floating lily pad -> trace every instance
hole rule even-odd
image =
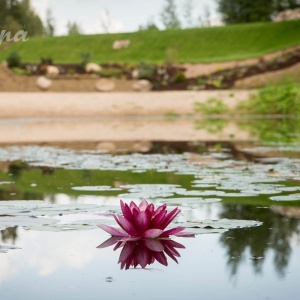
[[[49,225],[41,226],[28,226],[25,228],[29,230],[42,231],[49,231],[53,232],[68,231],[70,231],[89,230],[98,228],[97,224],[115,225],[115,221],[114,220],[104,219],[96,219],[92,220],[79,220],[68,223],[58,223]]]
[[[182,223],[180,223],[180,225],[188,228],[205,228],[224,229],[230,229],[241,228],[254,227],[262,225],[262,222],[250,220],[243,220],[225,219],[222,219],[218,220],[212,220],[194,221],[190,221]]]
[[[26,227],[29,226],[39,226],[53,224],[57,222],[58,222],[58,220],[47,218],[43,218],[24,216],[4,216],[0,217],[0,230],[3,230],[7,228],[18,226]]]
[[[195,197],[193,198],[174,198],[164,199],[160,201],[163,203],[165,203],[173,205],[177,205],[181,206],[184,205],[201,204],[205,204],[214,203],[222,201],[222,199],[216,198],[200,198]]]
[[[280,196],[276,196],[270,197],[270,200],[275,201],[296,201],[300,200],[300,193],[296,193],[298,194],[293,194]]]
[[[122,190],[119,188],[113,188],[110,186],[78,186],[76,187],[72,187],[73,190],[84,191],[111,191]]]

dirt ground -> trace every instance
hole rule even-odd
[[[232,92],[233,91],[181,91],[159,92],[147,92],[143,93],[129,92],[99,93],[0,93],[0,118],[54,118],[103,117],[141,116],[165,116],[171,118],[175,116],[183,115],[187,116],[195,114],[195,102],[205,102],[210,98],[220,98],[230,108],[234,108],[239,102],[248,99],[250,94],[256,91],[241,90]]]

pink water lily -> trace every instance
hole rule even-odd
[[[170,212],[168,212],[166,208],[166,204],[162,205],[155,209],[154,205],[148,203],[145,199],[137,206],[133,201],[129,205],[120,200],[121,208],[123,215],[114,214],[114,218],[121,228],[119,229],[103,224],[99,224],[98,226],[113,236],[143,238],[152,238],[150,239],[166,237],[171,235],[180,236],[194,236],[194,234],[186,232],[183,233],[184,227],[177,227],[169,229],[166,229],[167,227],[181,211],[177,207]]]

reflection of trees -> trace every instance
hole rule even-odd
[[[1,238],[2,242],[12,244],[14,245],[18,237],[17,228],[18,227],[13,227],[0,231],[1,235]]]
[[[246,259],[251,259],[253,268],[256,273],[261,273],[265,257],[269,251],[273,251],[274,255],[274,266],[279,276],[284,276],[288,265],[291,252],[290,239],[293,234],[299,230],[299,220],[283,217],[273,212],[268,208],[258,208],[254,206],[234,205],[224,205],[220,218],[237,219],[249,219],[262,221],[263,225],[255,228],[230,230],[222,235],[220,241],[227,251],[227,263],[231,276],[237,275],[239,265]],[[246,256],[249,252],[249,257]]]

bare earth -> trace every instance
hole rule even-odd
[[[162,115],[166,116],[183,115],[190,115],[195,113],[194,106],[196,102],[206,102],[210,97],[215,97],[223,100],[225,104],[232,108],[239,102],[247,99],[251,92],[249,91],[240,90],[238,91],[201,91],[197,92],[193,91],[157,92],[139,93],[135,92],[121,93],[0,93],[0,118],[29,118],[62,117],[88,117],[111,116],[147,116]]]

